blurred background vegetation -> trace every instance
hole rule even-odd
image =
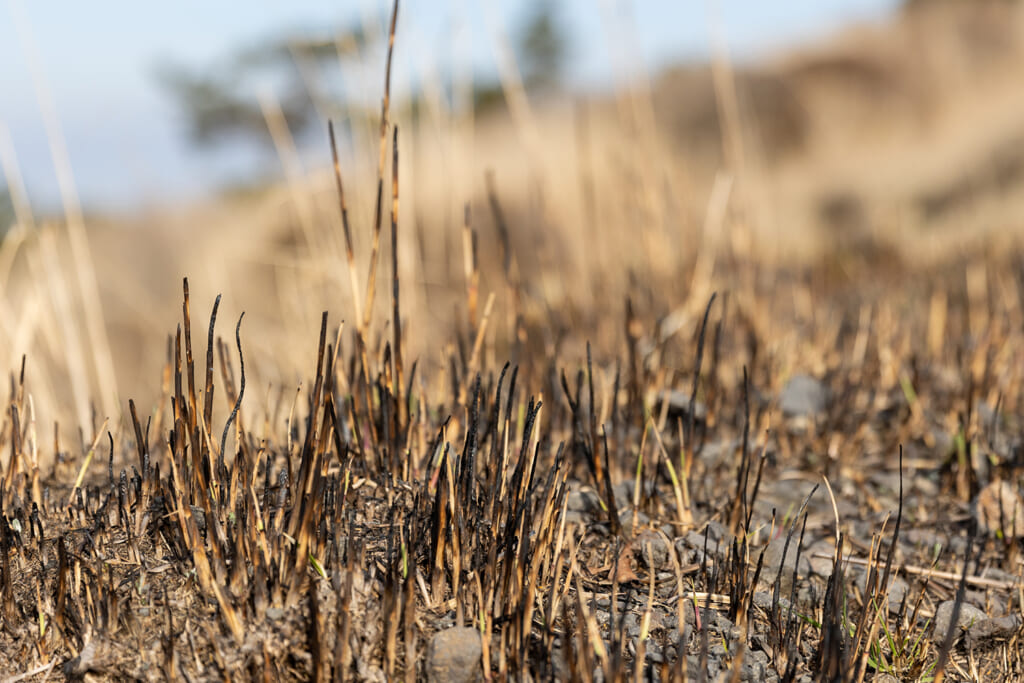
[[[227,57],[195,70],[175,63],[165,63],[156,68],[156,77],[186,121],[188,137],[201,150],[240,138],[257,144],[272,145],[264,114],[254,94],[253,82],[273,83],[267,92],[275,98],[289,130],[297,138],[305,138],[326,119],[344,120],[352,116],[375,117],[380,107],[346,81],[343,74],[358,66],[368,53],[380,54],[383,35],[368,37],[359,23],[323,32],[322,38],[303,34],[276,36],[248,45],[235,47]],[[560,4],[549,0],[532,0],[514,31],[514,52],[526,92],[532,96],[553,96],[561,86],[570,37],[560,13]],[[473,75],[473,110],[485,116],[507,106],[501,82],[493,76]],[[426,106],[422,90],[402,104],[402,114],[415,120]],[[448,80],[443,89],[450,92],[454,85]]]
[[[513,15],[493,17],[486,36],[497,57],[491,70],[472,62],[443,63],[406,15],[400,15],[395,49],[405,69],[396,69],[389,121],[399,128],[399,272],[411,354],[437,364],[452,341],[429,331],[471,327],[465,316],[467,245],[478,245],[481,302],[494,293],[494,319],[487,332],[495,340],[583,348],[580,329],[612,348],[622,340],[624,291],[668,302],[668,320],[686,326],[713,288],[735,289],[735,266],[754,259],[764,268],[819,267],[820,289],[852,287],[975,254],[987,258],[1017,253],[1024,213],[1024,9],[1006,0],[876,3],[874,17],[739,55],[730,52],[715,12],[675,30],[696,30],[712,49],[647,69],[639,58],[648,39],[629,18],[651,7],[608,3],[603,23],[586,40],[602,42],[619,79],[582,87],[570,74],[579,73],[581,27],[593,18],[570,3],[530,0]],[[378,2],[357,21],[226,44],[190,57],[131,67],[159,84],[157,112],[171,112],[199,159],[201,194],[180,195],[158,174],[152,198],[119,210],[76,197],[75,185],[89,186],[111,170],[145,176],[175,159],[154,133],[116,154],[129,132],[119,121],[120,100],[74,112],[86,122],[36,144],[10,126],[23,163],[49,163],[50,149],[66,172],[57,201],[35,202],[36,221],[7,233],[0,249],[0,362],[13,369],[29,348],[38,404],[88,417],[92,395],[114,411],[119,396],[152,397],[167,351],[164,335],[179,317],[181,277],[191,276],[195,310],[208,310],[219,291],[227,319],[246,309],[254,383],[278,387],[298,381],[323,309],[351,322],[355,298],[366,293],[378,174],[391,179],[391,149],[380,164],[379,123],[386,45],[387,3]],[[326,134],[327,120],[334,121],[354,243],[355,277],[350,276]],[[211,181],[224,147],[241,148],[234,171]],[[13,223],[10,196],[0,192],[0,226]],[[25,54],[44,51],[53,36],[38,35]],[[372,330],[381,339],[389,319],[382,307]],[[377,277],[380,291],[392,267],[386,258]],[[45,83],[44,59],[32,83]],[[82,144],[94,146],[92,156],[75,154]],[[457,41],[445,33],[444,51]]]
[[[3,189],[0,193],[0,236],[14,223],[15,218],[13,205],[9,191]]]

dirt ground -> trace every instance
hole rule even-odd
[[[13,674],[55,664],[48,677],[159,680],[170,672],[184,679],[446,678],[445,667],[479,678],[481,658],[498,678],[583,679],[652,676],[656,679],[797,680],[930,680],[941,660],[950,680],[1012,680],[1020,675],[1024,447],[1019,422],[1022,301],[1017,259],[984,266],[990,290],[1013,294],[977,301],[948,275],[978,266],[976,259],[912,277],[894,272],[856,290],[830,288],[822,272],[781,273],[739,263],[753,289],[717,295],[703,316],[681,326],[664,313],[664,287],[640,287],[609,310],[627,332],[619,353],[595,342],[584,364],[535,348],[529,321],[522,342],[510,345],[513,367],[490,364],[498,349],[474,353],[468,335],[450,352],[448,370],[429,376],[400,365],[385,338],[366,347],[369,374],[363,374],[360,342],[334,347],[335,323],[325,320],[314,380],[225,427],[203,408],[234,406],[244,377],[227,333],[207,380],[199,321],[187,325],[165,374],[163,409],[126,429],[105,422],[87,454],[60,443],[54,467],[38,466],[47,441],[30,416],[30,385],[15,384],[5,423],[4,526],[2,669]]]

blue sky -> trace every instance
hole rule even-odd
[[[59,194],[18,17],[25,17],[64,132],[79,193],[87,206],[124,208],[194,196],[230,178],[244,177],[246,169],[266,162],[257,151],[236,148],[211,154],[197,151],[188,144],[172,103],[153,77],[157,65],[170,62],[202,69],[237,48],[287,31],[316,32],[366,17],[382,23],[391,4],[382,0],[327,1],[323,0],[251,0],[246,3],[183,1],[168,3],[109,0],[70,3],[53,0],[3,0],[0,4],[0,124],[9,128],[32,202],[43,207],[54,205]],[[640,54],[636,64],[650,73],[670,62],[705,58],[709,50],[711,17],[715,16],[734,58],[750,59],[792,43],[813,39],[849,22],[877,19],[893,8],[896,0],[791,0],[770,3],[753,0],[685,1],[562,0],[558,11],[572,34],[567,86],[578,91],[608,87],[619,71],[609,36],[635,36],[631,41]],[[495,16],[507,30],[513,29],[532,0],[405,0],[401,8],[395,59],[395,87],[407,87],[427,63],[442,70],[467,54],[475,72],[485,75],[495,72],[489,29]],[[372,77],[368,97],[379,98],[380,78]]]

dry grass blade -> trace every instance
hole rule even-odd
[[[348,208],[343,187],[341,170],[335,137],[333,122],[328,120],[329,140],[330,144],[339,205],[345,242],[346,254],[352,299],[353,308],[357,322],[363,320],[362,316],[353,242],[348,214]]]
[[[91,445],[87,452],[75,481],[68,496],[67,505],[71,505],[76,491],[81,487],[85,477],[86,472],[95,454],[96,449],[110,419],[105,419],[97,432]]]
[[[395,125],[393,132],[391,233],[392,271],[392,312],[394,375],[394,400],[397,407],[395,437],[395,447],[397,451],[400,436],[404,431],[404,426],[408,419],[408,404],[403,399],[402,387],[404,374],[402,346],[402,328],[400,306],[400,291],[398,245],[399,173],[398,128]]]
[[[395,0],[393,5],[390,24],[385,72],[384,94],[382,99],[379,135],[379,151],[377,185],[377,197],[375,207],[372,242],[366,293],[366,297],[360,331],[365,336],[369,327],[373,305],[382,221],[383,181],[386,158],[387,134],[390,118],[390,92],[392,60],[399,5],[399,1]]]
[[[228,419],[225,424],[220,443],[220,457],[224,458],[227,437],[232,423],[234,422],[238,415],[245,389],[245,372],[244,359],[240,337],[240,327],[245,314],[242,312],[236,325],[235,335],[237,348],[239,353],[240,373],[240,386],[237,398]]]
[[[964,561],[963,568],[952,611],[947,632],[944,636],[939,649],[939,657],[934,672],[934,683],[943,683],[946,669],[954,643],[960,634],[960,615],[964,601],[967,582],[967,578],[973,555],[974,544],[972,539],[968,546]]]

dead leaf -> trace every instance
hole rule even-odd
[[[609,573],[609,579],[613,581],[617,580],[619,584],[627,583],[640,580],[632,568],[631,559],[633,555],[633,549],[631,541],[623,547],[613,568],[614,574]]]

